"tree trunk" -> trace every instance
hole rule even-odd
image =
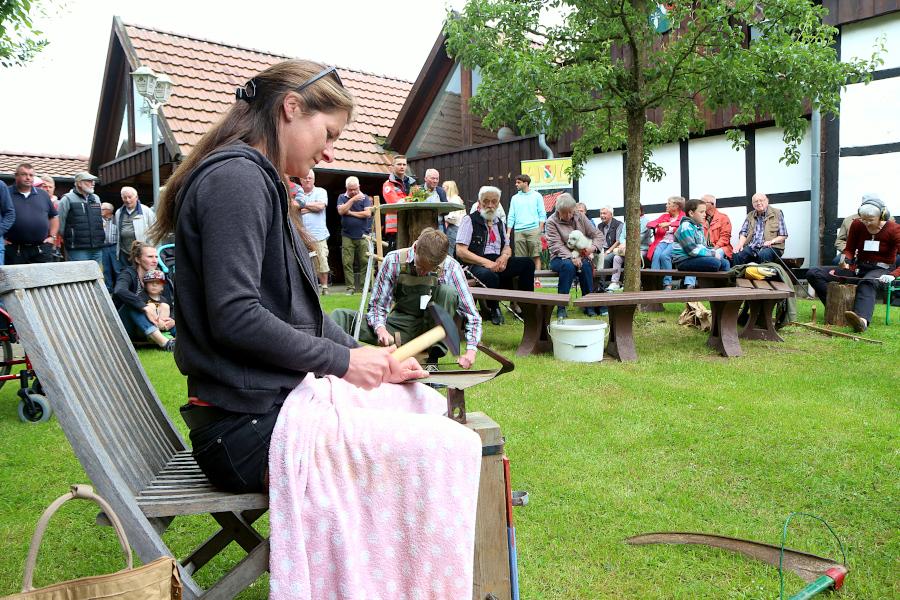
[[[646,119],[643,109],[633,111],[629,110],[627,120],[628,129],[627,136],[627,151],[625,155],[625,216],[626,238],[625,270],[624,275],[626,291],[640,291],[640,268],[641,264],[640,245],[640,199],[641,167],[644,148],[644,130]]]
[[[848,325],[844,315],[845,312],[853,309],[856,291],[856,285],[850,284],[842,284],[838,282],[829,282],[827,289],[827,300],[825,308],[825,325],[846,326]]]

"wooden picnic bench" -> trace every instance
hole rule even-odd
[[[475,300],[496,301],[508,301],[515,302],[521,307],[524,321],[523,338],[515,353],[519,356],[542,353],[552,351],[552,344],[548,336],[548,329],[553,307],[567,307],[570,301],[570,296],[566,294],[561,294],[475,287],[470,287],[470,292]]]
[[[793,292],[780,289],[763,289],[762,286],[749,288],[742,285],[742,287],[661,291],[650,291],[590,294],[574,301],[575,305],[582,308],[593,307],[607,307],[609,311],[609,340],[606,351],[610,356],[621,361],[630,361],[638,359],[633,336],[633,318],[637,306],[648,303],[709,301],[712,312],[712,326],[706,344],[728,358],[742,355],[739,338],[781,340],[771,322],[771,309],[777,301],[790,297]],[[738,318],[741,307],[746,300],[760,305],[742,332],[738,333]],[[768,305],[769,316],[767,320],[762,313]]]

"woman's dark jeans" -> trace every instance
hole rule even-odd
[[[275,405],[269,413],[261,414],[232,413],[216,408],[187,404],[181,407],[181,414],[190,428],[190,439],[193,449],[193,455],[198,465],[214,486],[223,490],[235,493],[265,492],[267,488],[268,454],[272,433],[282,405]]]

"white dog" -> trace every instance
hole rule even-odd
[[[592,241],[579,230],[574,230],[569,234],[566,246],[571,250],[571,255],[572,259],[575,264],[577,269],[580,270],[582,264],[580,258],[585,258],[592,259],[593,254],[588,251],[592,245]]]

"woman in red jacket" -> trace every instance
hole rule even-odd
[[[674,234],[685,215],[684,210],[685,198],[678,196],[672,196],[667,200],[665,213],[647,224],[647,229],[654,230],[654,240],[648,249],[648,257],[651,261],[651,269],[672,269],[672,262],[671,255],[674,243]],[[663,279],[664,290],[671,290],[671,277],[666,275]]]

